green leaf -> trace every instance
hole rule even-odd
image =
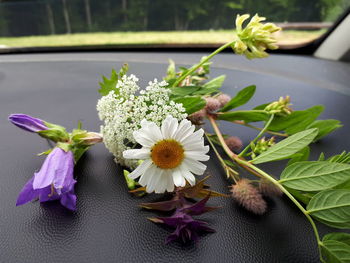
[[[350,246],[350,235],[349,233],[335,232],[334,233],[330,233],[324,236],[322,240],[323,242],[328,240],[332,240],[347,244],[348,245]]]
[[[341,122],[337,120],[331,119],[327,119],[329,120],[317,120],[310,124],[307,128],[318,128],[319,130],[319,132],[315,139],[315,141],[316,141],[327,135],[337,129],[343,126],[343,125],[340,124]]]
[[[345,189],[350,190],[350,179],[344,182],[345,183],[340,184],[333,188],[336,189]]]
[[[319,191],[331,188],[344,182],[350,179],[350,165],[346,164],[332,163],[325,161],[307,161],[305,162],[298,162],[293,164],[289,166],[282,172],[281,177],[280,183],[289,188],[305,191]]]
[[[307,146],[301,150],[295,154],[297,155],[295,156],[291,159],[289,161],[287,165],[288,166],[294,163],[303,161],[307,161],[309,157],[310,153],[310,148],[311,147]]]
[[[212,89],[214,88],[218,90],[221,88],[226,77],[225,75],[221,75],[221,76],[215,78],[211,80],[204,84],[202,89]]]
[[[105,96],[109,94],[111,91],[115,91],[116,94],[118,94],[118,90],[116,89],[116,85],[119,79],[127,73],[128,69],[128,64],[124,64],[121,68],[118,74],[113,68],[112,70],[110,79],[104,76],[102,76],[102,80],[103,81],[99,82],[100,88],[98,91],[101,95],[101,96]]]
[[[309,125],[321,114],[325,107],[321,105],[317,105],[306,110],[300,111],[295,111],[290,114],[291,115],[283,116],[276,116],[269,127],[269,130],[274,131],[280,131],[284,130],[286,133],[291,135],[306,129],[308,125]]]
[[[175,96],[180,96],[180,97],[189,95],[196,91],[200,89],[200,87],[196,86],[184,86],[180,87],[175,87],[171,88],[171,94]]]
[[[324,161],[325,159],[325,155],[322,151],[318,159],[318,161]]]
[[[331,190],[326,190],[318,193],[312,198],[307,206],[307,212],[311,215],[317,219],[320,219],[323,223],[328,224],[334,227],[341,228],[346,228],[350,227],[350,190],[337,189]]]
[[[243,89],[237,93],[235,97],[234,97],[219,111],[224,112],[225,112],[240,106],[246,104],[253,96],[256,90],[256,86],[254,84]]]
[[[231,112],[219,113],[217,115],[217,119],[222,120],[230,121],[241,120],[247,123],[250,122],[267,121],[269,117],[269,116],[266,112],[260,111],[249,110],[245,111],[235,111]]]
[[[182,97],[174,99],[173,101],[177,103],[182,103],[183,107],[186,109],[186,113],[189,114],[191,114],[197,111],[198,111],[204,107],[205,107],[206,103],[206,101],[200,97],[198,96],[188,96],[186,97]]]
[[[173,60],[169,59],[169,65],[167,69],[167,75],[165,79],[167,80],[168,79],[176,78],[176,69],[175,62]]]
[[[311,195],[308,193],[304,193],[300,191],[286,187],[285,187],[288,191],[289,192],[297,199],[302,202],[306,205],[308,204],[311,199],[313,195],[309,196]]]
[[[349,263],[350,261],[350,246],[344,243],[338,241],[332,240],[327,240],[321,243],[321,254],[324,261],[328,263]]]
[[[252,109],[255,110],[264,110],[266,107],[267,106],[272,103],[270,102],[268,103],[262,104],[257,106],[254,108]]]
[[[304,148],[311,143],[318,133],[318,129],[310,129],[298,133],[291,136],[285,139],[274,145],[254,159],[253,158],[252,163],[257,164],[278,160],[288,157]]]
[[[350,152],[343,151],[341,154],[335,155],[327,159],[327,161],[332,162],[342,163],[346,163],[350,164]]]
[[[102,80],[103,81],[99,82],[100,88],[98,91],[101,95],[101,96],[105,96],[109,94],[110,92],[111,91],[116,90],[116,85],[118,81],[118,76],[117,72],[113,69],[112,70],[110,79],[104,76],[102,76]]]

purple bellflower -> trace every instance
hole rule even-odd
[[[27,131],[32,132],[38,132],[43,130],[47,130],[48,128],[45,124],[43,120],[36,118],[30,116],[25,114],[11,114],[9,117],[9,121],[18,127]]]
[[[27,203],[38,197],[40,202],[43,202],[55,200],[59,200],[62,205],[71,210],[76,210],[76,197],[74,191],[74,186],[76,182],[73,177],[74,159],[73,153],[70,151],[65,151],[57,147],[52,150],[45,160],[39,172],[35,173],[33,177],[25,184],[18,197],[16,205],[19,206]]]

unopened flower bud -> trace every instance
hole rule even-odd
[[[99,143],[103,141],[103,138],[101,134],[94,132],[87,132],[85,137],[83,139],[82,137],[82,142],[86,145],[93,145]]]
[[[215,98],[211,97],[207,97],[206,99],[205,97],[206,102],[205,111],[206,109],[207,113],[213,113],[218,110],[221,106],[221,103]]]
[[[280,97],[278,101],[273,102],[266,106],[264,110],[269,113],[283,116],[291,114],[292,110],[292,109],[288,107],[293,104],[290,103],[290,97],[288,96],[284,97],[286,98]]]
[[[231,136],[227,138],[226,137],[225,142],[231,151],[238,152],[243,146],[243,144],[240,138],[235,136]]]
[[[252,151],[251,152],[252,158],[254,158],[258,155],[264,152],[270,148],[271,146],[275,144],[275,137],[271,137],[270,139],[266,140],[265,137],[264,137],[259,140],[258,140],[256,144],[253,144],[253,142],[250,146]]]
[[[197,125],[201,125],[203,121],[205,116],[206,116],[206,110],[204,109],[202,109],[198,111],[193,113],[192,114],[188,116],[188,118],[193,124]]]
[[[273,196],[280,196],[284,193],[278,187],[268,180],[267,180],[263,178],[259,180],[259,190],[263,195],[272,197]]]
[[[11,114],[9,117],[9,121],[18,127],[24,130],[31,132],[36,132],[44,130],[47,130],[48,128],[43,120],[24,114]]]
[[[261,194],[259,192],[254,186],[250,184],[249,180],[245,179],[240,179],[236,184],[231,186],[231,190],[233,198],[241,205],[246,209],[256,214],[260,215],[265,213],[267,208],[267,205]]]
[[[215,98],[220,102],[221,106],[222,107],[226,105],[231,99],[231,97],[229,95],[225,94],[221,94],[217,97]]]

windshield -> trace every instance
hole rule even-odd
[[[233,31],[235,15],[247,13],[254,15],[256,12],[284,29],[275,36],[281,48],[289,48],[302,45],[311,41],[323,34],[350,5],[350,0],[272,0],[264,1],[242,0],[148,0],[35,0],[28,1],[21,0],[0,0],[0,48],[23,47],[48,47],[99,45],[122,45],[126,46],[141,45],[147,46],[157,44],[183,46],[197,44],[210,46],[225,43],[234,37]]]

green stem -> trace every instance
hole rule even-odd
[[[236,162],[239,162],[245,166],[246,166],[257,172],[265,178],[271,182],[281,190],[300,210],[303,213],[310,223],[313,229],[317,242],[320,255],[321,257],[321,253],[320,246],[322,243],[320,239],[318,231],[315,223],[312,218],[309,214],[307,210],[297,201],[291,193],[281,185],[278,181],[268,174],[254,165],[248,162],[241,159],[235,159]]]
[[[286,189],[276,180],[274,178],[257,167],[231,151],[226,144],[222,135],[215,121],[212,117],[208,117],[223,148],[230,158],[242,167],[251,172],[255,175],[259,174],[258,175],[270,181],[280,189],[301,211],[306,217],[310,223],[313,229],[317,242],[319,254],[322,261],[321,252],[321,247],[322,243],[320,239],[318,231],[315,223],[311,217],[302,205],[294,198],[292,194],[289,193],[287,189]]]
[[[241,125],[257,130],[261,131],[262,129],[263,128],[256,127],[247,123],[246,123],[242,121],[233,121],[233,123]],[[288,134],[276,132],[271,131],[267,130],[264,132],[267,133],[278,136],[284,137],[288,137]]]
[[[227,172],[230,171],[232,172],[231,178],[236,182],[237,178],[234,176],[239,174],[230,167],[228,167],[228,166],[223,159],[217,150],[215,146],[211,140],[208,135],[209,134],[205,132],[205,135],[208,141],[211,146],[211,147],[214,151],[222,166],[227,173],[227,177],[229,177],[231,175]]]
[[[217,54],[221,52],[223,50],[232,45],[235,41],[233,41],[228,43],[227,43],[217,49],[203,60],[199,63],[193,66],[192,67],[191,69],[184,74],[180,76],[177,80],[173,85],[173,87],[177,87],[186,77],[190,75],[194,72],[200,67],[207,62],[213,57]]]
[[[265,132],[268,128],[274,118],[274,114],[273,113],[270,117],[270,118],[264,127],[252,142],[253,143],[255,143]],[[238,156],[240,156],[240,157],[244,155],[249,149],[250,148],[250,144],[248,144],[245,148]]]

